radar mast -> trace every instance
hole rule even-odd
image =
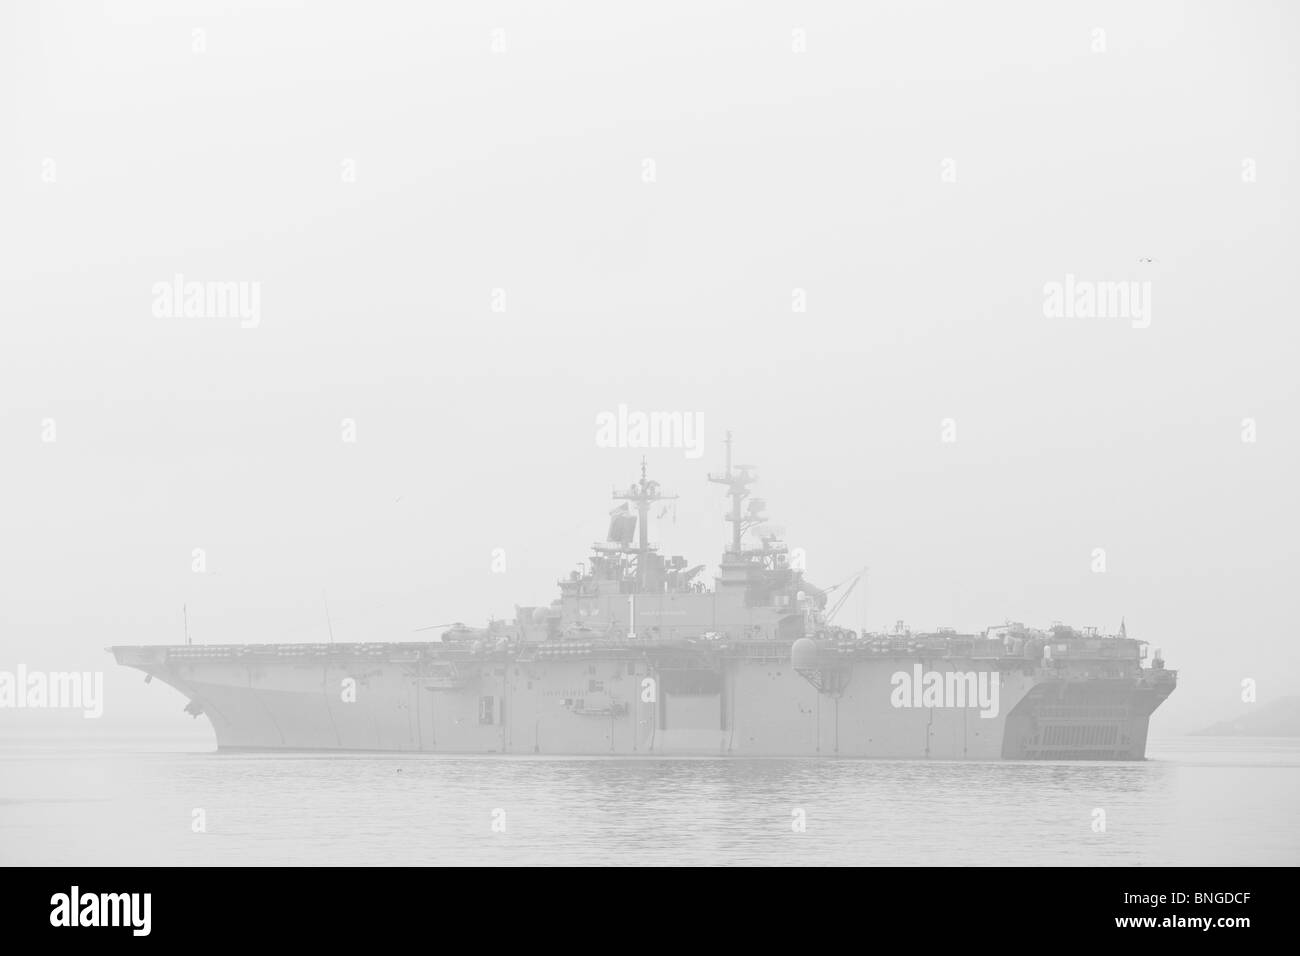
[[[639,482],[633,484],[624,492],[615,491],[612,496],[614,500],[620,500],[635,503],[638,517],[638,543],[636,548],[621,548],[622,553],[636,553],[636,569],[638,589],[645,588],[648,561],[645,558],[656,549],[648,543],[648,516],[651,505],[663,501],[676,500],[679,496],[662,493],[659,482],[647,479],[647,464],[644,455],[641,464],[641,477]]]
[[[708,475],[708,481],[727,486],[727,494],[731,499],[731,510],[725,519],[732,524],[732,542],[729,554],[739,557],[743,554],[742,537],[744,531],[762,522],[762,502],[754,501],[747,516],[742,511],[742,503],[750,495],[749,486],[758,480],[751,465],[737,465],[733,472],[732,459],[732,433],[728,429],[725,441],[726,453],[724,473]]]

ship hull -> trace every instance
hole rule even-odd
[[[1143,759],[1150,714],[1173,687],[1149,678],[1091,679],[1049,668],[958,658],[926,660],[914,656],[855,660],[838,665],[833,679],[820,686],[793,668],[787,652],[770,646],[732,657],[557,649],[448,660],[435,645],[339,645],[301,649],[290,646],[112,648],[119,661],[175,687],[190,700],[185,710],[212,722],[219,749],[253,750],[426,752],[454,754],[828,756],[906,759]],[[961,689],[963,674],[971,678],[965,699],[943,699],[944,678]],[[921,687],[934,673],[935,695]]]

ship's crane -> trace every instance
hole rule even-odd
[[[836,615],[842,608],[860,581],[866,576],[867,568],[864,567],[861,571],[854,575],[849,580],[849,584],[847,588],[840,596],[825,617],[825,623],[830,624]],[[845,582],[842,582],[830,590],[833,590],[841,586]]]

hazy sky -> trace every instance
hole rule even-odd
[[[703,415],[706,455],[650,451],[651,472],[683,498],[653,534],[666,551],[715,566],[724,536],[720,437],[733,428],[740,460],[758,465],[771,516],[823,586],[870,565],[866,604],[851,600],[839,623],[975,630],[1006,620],[1127,628],[1162,649],[1182,678],[1152,730],[1185,730],[1238,710],[1241,679],[1257,679],[1261,704],[1300,684],[1297,401],[1297,9],[1290,3],[887,4],[662,2],[620,11],[604,3],[21,3],[0,11],[0,668],[106,670],[106,722],[157,716],[152,727],[183,720],[181,695],[112,664],[108,644],[181,642],[183,603],[196,642],[324,641],[326,594],[336,640],[409,640],[419,625],[511,615],[514,604],[544,604],[605,528],[611,487],[633,479],[641,451],[596,447],[595,417],[620,406]],[[179,273],[192,281],[260,283],[260,319],[157,317],[153,287]],[[1149,281],[1151,319],[1045,317],[1045,283]],[[57,715],[0,712],[0,721],[35,726]],[[505,549],[507,572],[491,572],[492,549]]]

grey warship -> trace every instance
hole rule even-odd
[[[642,466],[639,480],[617,492],[606,535],[580,570],[559,581],[559,597],[547,606],[517,606],[514,621],[494,621],[483,627],[451,626],[434,642],[114,646],[115,660],[172,686],[188,699],[184,711],[210,720],[220,749],[430,752],[460,754],[822,756],[934,759],[1144,760],[1150,715],[1175,688],[1178,674],[1121,627],[1113,636],[1058,624],[1041,630],[1010,622],[976,633],[914,632],[900,623],[887,633],[856,632],[833,624],[845,593],[813,586],[779,535],[766,530],[765,503],[752,495],[756,469],[734,464],[728,435],[725,471],[707,477],[727,489],[731,535],[711,587],[682,556],[663,556],[648,538],[652,506],[670,499]]]

